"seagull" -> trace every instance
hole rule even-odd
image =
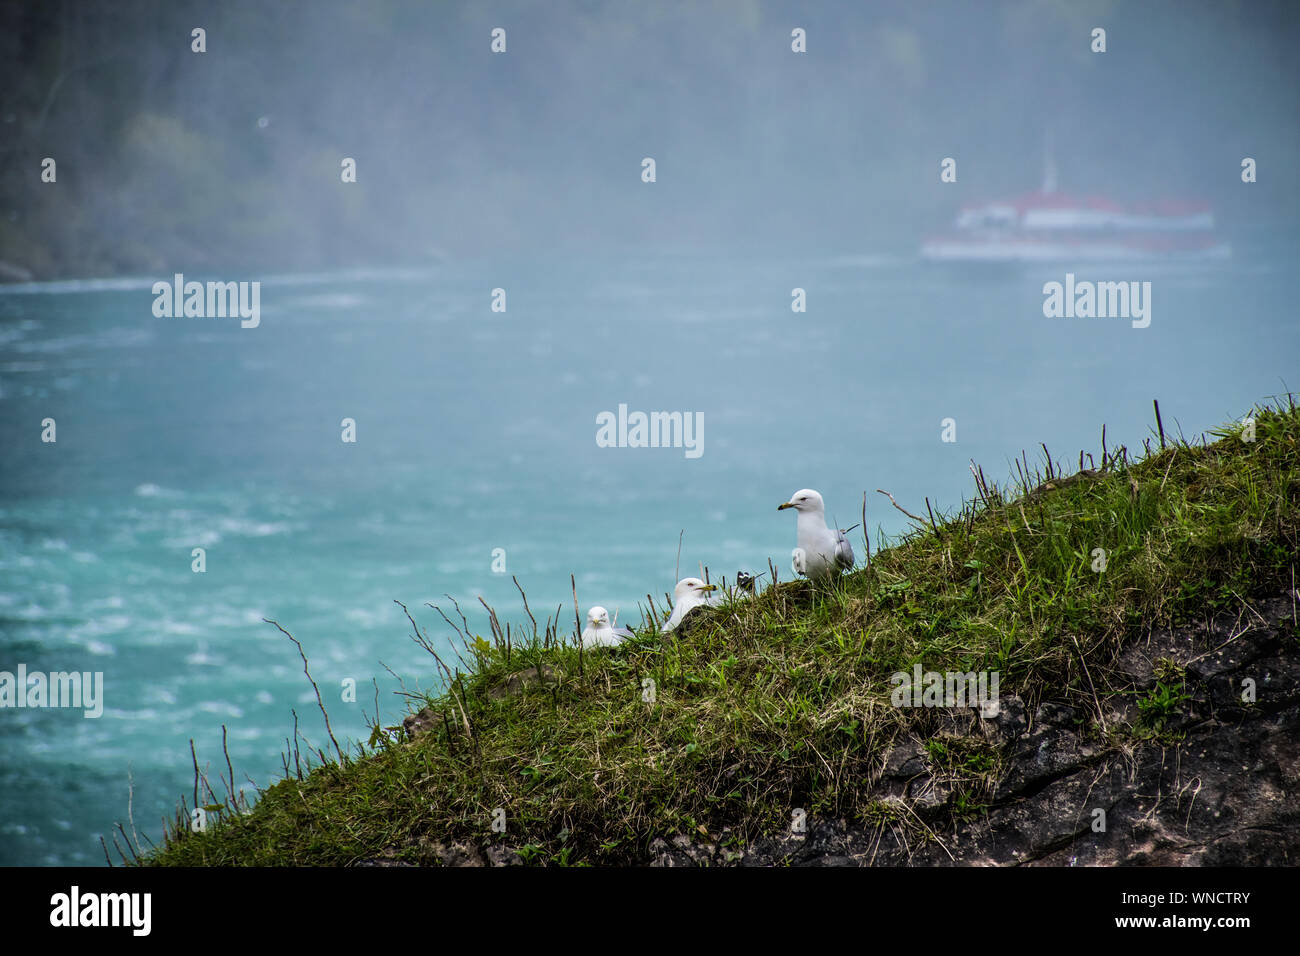
[[[686,616],[691,611],[700,606],[710,604],[708,593],[718,590],[716,585],[706,584],[699,578],[689,577],[679,581],[673,591],[673,610],[669,618],[661,628],[661,633],[667,633],[675,628]]]
[[[757,577],[745,571],[741,570],[737,572],[735,586],[726,587],[724,577],[724,586],[719,588],[713,593],[707,596],[704,603],[710,606],[719,606],[752,598],[755,594]]]
[[[845,532],[827,527],[823,497],[817,491],[809,489],[798,490],[787,502],[780,505],[778,510],[793,508],[798,512],[797,525],[797,546],[792,553],[792,567],[797,574],[811,579],[835,577],[844,569],[851,569],[854,563],[853,552]]]
[[[624,639],[635,636],[632,631],[622,627],[616,628],[611,625],[607,610],[600,606],[594,606],[588,611],[587,625],[580,635],[583,648],[618,646]]]

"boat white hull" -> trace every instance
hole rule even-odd
[[[1230,244],[1217,242],[1189,248],[1149,248],[1142,245],[1117,241],[1059,242],[1009,239],[1003,240],[933,239],[923,243],[920,254],[922,259],[937,262],[974,263],[1114,262],[1125,261],[1216,261],[1231,258]]]

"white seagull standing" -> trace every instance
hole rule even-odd
[[[853,551],[845,533],[827,526],[823,498],[817,491],[809,489],[798,490],[786,503],[780,505],[778,511],[793,507],[797,512],[797,545],[792,556],[792,565],[795,572],[810,579],[835,577],[844,569],[851,569],[854,563]]]
[[[673,609],[669,618],[661,628],[661,633],[667,633],[675,628],[692,609],[710,603],[708,593],[718,590],[716,585],[706,584],[699,578],[689,577],[679,581],[673,591]]]
[[[623,627],[615,628],[611,624],[607,610],[601,606],[594,606],[588,611],[587,625],[580,635],[583,648],[618,646],[624,639],[634,636],[632,631]]]

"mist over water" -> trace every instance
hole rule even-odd
[[[1297,384],[1300,326],[1295,320],[1296,145],[1295,19],[1288,6],[975,4],[437,5],[390,3],[364,7],[143,6],[107,24],[87,9],[3,33],[15,134],[0,154],[0,256],[39,279],[0,290],[0,669],[103,671],[106,711],[97,721],[67,709],[0,710],[0,864],[96,864],[113,823],[126,820],[129,772],[135,826],[153,839],[193,782],[189,739],[216,782],[224,723],[237,779],[272,783],[295,718],[315,746],[328,741],[297,651],[264,617],[302,640],[340,740],[365,738],[377,691],[382,723],[400,723],[407,691],[437,687],[431,659],[411,642],[400,599],[442,648],[449,630],[424,602],[460,607],[485,632],[480,596],[509,621],[525,619],[512,574],[539,615],[572,609],[571,572],[583,607],[600,603],[634,625],[647,595],[671,591],[681,533],[681,572],[788,571],[795,521],[775,507],[799,487],[817,487],[840,528],[859,522],[864,490],[872,544],[907,527],[877,487],[911,510],[952,509],[971,494],[970,460],[1000,483],[1042,442],[1071,470],[1081,449],[1141,447],[1158,397],[1167,430],[1198,436]],[[960,206],[1038,188],[1049,129],[1062,191],[1133,201],[1180,196],[1210,202],[1233,257],[1217,263],[1056,263],[995,270],[946,268],[918,261],[921,237],[948,226]],[[1044,317],[1044,286],[1069,272],[1084,280],[1151,282],[1151,320]],[[261,282],[261,320],[155,317],[152,284],[185,279]],[[703,415],[702,450],[598,447],[597,416],[620,408]],[[73,41],[101,35],[115,72],[74,71],[35,132],[47,84],[43,29]],[[116,126],[91,107],[109,77],[118,85]],[[59,186],[39,183],[40,157],[59,156]],[[1089,29],[1108,27],[1108,53],[1088,53]],[[188,51],[194,24],[207,24],[208,53]],[[339,160],[357,157],[358,183],[339,183]],[[489,31],[508,28],[508,53],[492,56]],[[793,25],[808,30],[808,54],[789,52]],[[957,157],[957,183],[939,182],[940,159]],[[1259,160],[1259,182],[1240,181],[1243,156]],[[641,182],[644,156],[657,159],[657,182]],[[44,418],[57,421],[57,443],[39,441]],[[344,679],[357,681],[357,704],[339,700]],[[206,573],[190,571],[194,547],[206,548]],[[356,420],[357,442],[341,442],[342,419]],[[507,311],[491,311],[492,289],[506,289]],[[806,290],[807,312],[791,311],[793,289]],[[956,443],[940,441],[945,418],[955,419]],[[504,549],[507,574],[492,573],[495,548]]]
[[[1300,12],[1287,0],[1233,4],[1210,0],[968,2],[964,0],[784,3],[740,0],[635,4],[384,0],[287,4],[143,0],[127,4],[17,4],[0,36],[0,201],[17,216],[0,218],[0,254],[42,276],[239,269],[241,273],[426,263],[440,255],[490,256],[562,248],[579,257],[603,250],[771,253],[779,257],[912,251],[920,237],[949,223],[958,204],[1015,195],[1041,182],[1046,139],[1053,143],[1062,191],[1129,201],[1187,197],[1209,200],[1232,231],[1271,236],[1295,226],[1300,188],[1292,170],[1300,147],[1300,94],[1294,54]],[[62,168],[58,189],[38,189],[41,160],[52,155]],[[1247,155],[1261,163],[1259,182],[1244,190],[1236,173]],[[937,167],[944,156],[958,160],[958,181],[941,185]],[[639,181],[645,156],[660,167],[653,189]],[[357,182],[340,184],[342,158],[357,160]],[[192,53],[191,31],[206,29],[206,53]],[[1107,30],[1106,53],[1090,51],[1096,28]],[[806,53],[791,52],[794,28],[806,31]],[[506,52],[492,53],[492,30],[505,30]]]

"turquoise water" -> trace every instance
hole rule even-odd
[[[411,690],[435,685],[431,659],[410,641],[398,598],[441,643],[449,630],[425,603],[455,598],[483,631],[480,595],[510,621],[524,617],[510,575],[518,575],[538,616],[570,602],[571,571],[583,606],[602,604],[635,622],[638,600],[671,589],[681,530],[683,574],[705,562],[713,577],[775,561],[787,576],[795,522],[775,506],[801,486],[819,488],[841,527],[855,523],[867,489],[869,526],[897,534],[903,519],[875,489],[888,489],[910,510],[956,505],[970,488],[969,459],[1001,479],[1020,450],[1044,441],[1071,468],[1081,446],[1097,454],[1102,421],[1111,444],[1139,445],[1151,426],[1151,398],[1159,397],[1167,428],[1197,435],[1296,383],[1300,336],[1291,305],[1288,267],[1245,258],[1210,268],[1073,269],[1080,278],[1152,281],[1152,325],[1134,330],[1125,319],[1044,319],[1042,286],[1064,268],[984,276],[936,271],[891,258],[736,260],[710,256],[603,259],[449,264],[428,271],[261,277],[261,327],[241,330],[236,319],[155,319],[153,278],[0,288],[0,670],[104,672],[106,709],[97,721],[74,710],[0,710],[0,863],[93,864],[104,859],[97,837],[127,818],[129,774],[135,827],[152,838],[192,781],[189,739],[216,779],[224,723],[237,778],[274,781],[296,708],[304,735],[321,746],[325,731],[294,647],[262,618],[276,619],[304,643],[339,737],[362,738],[378,684],[383,721],[396,723],[406,710],[389,666]],[[703,455],[691,460],[681,448],[597,448],[595,416],[623,403],[632,410],[703,412]],[[792,288],[807,289],[808,312],[791,313]],[[492,288],[506,288],[507,312],[490,311]],[[941,442],[941,419],[956,419],[957,443]],[[356,419],[357,443],[341,442],[341,419]],[[192,548],[206,548],[206,573],[191,572]],[[45,417],[57,421],[57,443],[39,440]],[[356,679],[358,703],[340,700],[344,679]],[[505,549],[506,575],[492,573],[495,548]]]

